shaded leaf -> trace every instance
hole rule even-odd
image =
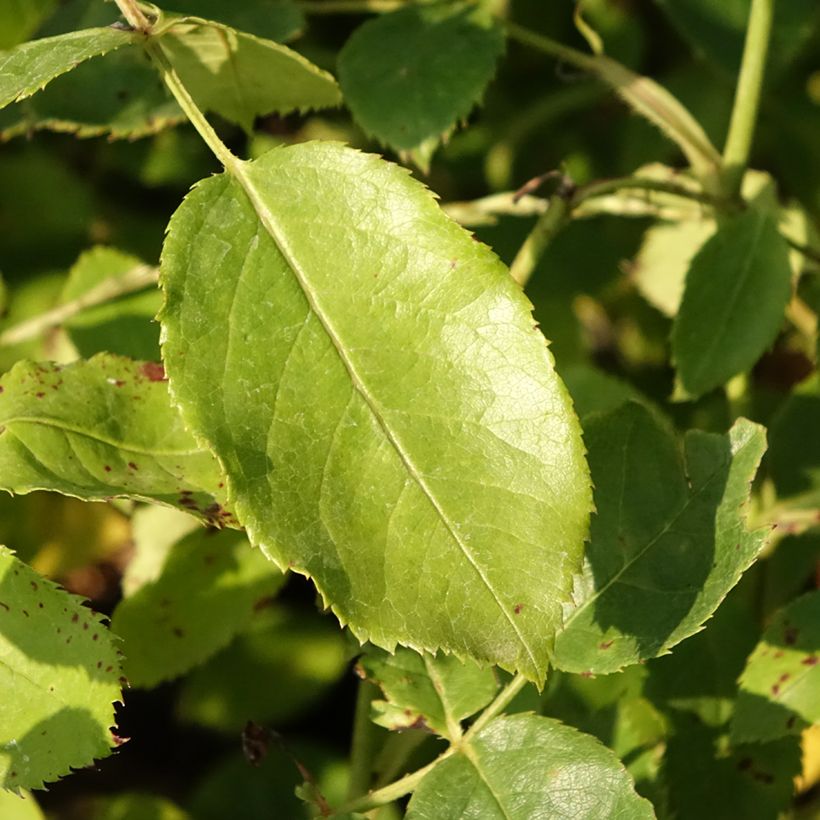
[[[161,295],[156,286],[128,294],[82,311],[63,324],[81,356],[88,358],[103,351],[146,361],[157,361],[159,357],[159,325],[152,321],[161,307]],[[99,246],[83,253],[72,268],[62,293],[63,303],[79,298],[104,282],[115,280],[143,264],[138,258],[111,248]]]
[[[515,715],[495,719],[469,741],[469,745],[438,764],[421,782],[409,803],[407,820],[446,820],[469,817],[485,820],[530,820],[535,817],[568,818],[575,820],[600,820],[619,817],[635,820],[655,817],[650,803],[636,795],[632,782],[617,757],[596,739],[551,719],[532,715]]]
[[[166,5],[170,11],[186,15],[193,15],[222,23],[233,28],[246,32],[251,32],[258,37],[279,42],[286,42],[299,34],[305,25],[305,16],[300,7],[292,0],[244,0],[240,3],[227,3],[223,0],[167,0]]]
[[[574,602],[557,637],[555,665],[568,671],[606,673],[660,654],[699,630],[758,554],[767,531],[746,531],[742,509],[748,502],[750,486],[765,448],[764,428],[740,418],[726,436],[692,431],[685,436],[683,452],[673,433],[642,405],[630,403],[610,413],[589,417],[585,434],[596,501],[584,573],[575,579]]]
[[[24,41],[28,40],[37,29],[42,21],[54,8],[57,0],[6,0],[0,7],[0,49],[9,49]]]
[[[3,379],[0,400],[0,487],[17,495],[44,488],[87,500],[102,500],[117,495],[174,505],[218,526],[236,526],[235,520],[225,508],[221,474],[213,454],[199,446],[183,424],[171,401],[161,364],[136,362],[104,354],[65,366],[19,362]]]
[[[252,549],[243,534],[228,531],[217,533],[200,529],[185,538],[173,547],[157,579],[146,583],[117,606],[112,619],[111,629],[124,640],[125,672],[133,686],[150,687],[179,676],[212,656],[248,625],[256,607],[276,593],[284,577],[259,550]]]
[[[580,363],[563,368],[561,374],[570,393],[577,413],[582,418],[592,412],[605,412],[613,410],[628,401],[646,401],[633,386],[617,377],[588,364]]]
[[[202,108],[214,112],[250,131],[256,116],[272,113],[285,114],[295,110],[303,111],[340,105],[341,97],[336,81],[330,74],[318,68],[296,52],[280,44],[238,31],[224,25],[195,18],[185,18],[165,31],[158,40],[191,95]]]
[[[812,592],[794,601],[777,614],[749,658],[739,682],[740,689],[732,725],[732,740],[739,743],[769,741],[791,734],[798,734],[809,725],[820,721],[820,592]]]
[[[81,601],[35,573],[4,547],[0,547],[0,702],[4,703],[0,737],[0,785],[6,789],[37,788],[109,754],[114,741],[110,728],[114,723],[114,701],[120,699],[119,662],[110,632],[102,624],[99,616],[81,605]]]
[[[494,75],[497,61],[504,49],[504,37],[487,11],[473,4],[453,3],[413,6],[369,20],[357,28],[340,53],[338,68],[345,101],[362,128],[382,143],[400,152],[409,152],[420,166],[427,167],[430,157],[442,138],[448,135],[482,98],[485,88]]]
[[[668,739],[662,774],[669,792],[669,802],[678,820],[739,820],[772,820],[788,809],[794,789],[793,779],[800,771],[800,746],[797,738],[730,748],[725,737],[719,729],[704,726],[694,715],[673,715],[674,731]]]
[[[358,662],[362,673],[379,686],[387,699],[373,702],[373,721],[391,730],[427,727],[436,733],[451,740],[457,740],[460,735],[459,722],[478,712],[491,701],[498,688],[498,682],[492,669],[482,669],[472,662],[462,662],[451,656],[436,657],[400,647],[393,655],[377,648],[368,648]]]
[[[274,606],[256,616],[249,628],[237,637],[233,643],[187,679],[181,693],[177,711],[184,720],[229,733],[240,732],[250,718],[258,724],[277,726],[297,718],[313,706],[342,675],[349,661],[349,653],[345,640],[334,621],[311,612],[305,613],[285,610]]]
[[[0,790],[0,815],[6,820],[45,820],[45,816],[42,812],[35,799],[30,792],[23,791],[16,793],[10,791]]]
[[[683,388],[692,396],[697,396],[722,385],[735,375],[749,370],[774,341],[783,320],[784,311],[791,295],[791,273],[788,244],[778,232],[776,218],[761,207],[751,207],[740,215],[727,219],[705,243],[693,259],[687,275],[685,290],[672,333],[673,356]]]
[[[56,77],[69,71],[78,64],[93,57],[105,54],[133,41],[138,37],[134,33],[114,28],[92,28],[29,42],[0,54],[0,109],[10,103],[32,95]]]
[[[162,258],[164,355],[174,391],[192,428],[215,448],[229,476],[232,497],[251,536],[278,564],[312,577],[325,600],[359,638],[392,650],[396,643],[493,662],[541,681],[571,575],[580,560],[590,498],[579,428],[542,336],[532,326],[528,303],[497,258],[441,213],[428,191],[395,166],[335,144],[309,143],[270,151],[257,161],[234,168],[238,182],[223,174],[200,183],[172,219]]]

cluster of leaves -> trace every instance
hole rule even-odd
[[[773,3],[660,0],[644,14],[608,0],[581,3],[573,16],[535,1],[461,0],[169,0],[166,8],[128,0],[31,0],[0,11],[0,119],[5,288],[0,353],[0,488],[8,492],[0,523],[0,699],[6,705],[0,735],[2,816],[41,817],[31,794],[121,745],[114,709],[129,687],[159,691],[170,680],[178,722],[242,736],[246,755],[263,776],[234,757],[219,765],[176,805],[158,789],[77,803],[89,818],[296,816],[447,818],[776,817],[817,804],[820,707],[820,395],[816,378],[820,175],[810,124],[818,122],[820,14],[813,0]],[[270,732],[311,713],[357,658],[358,688],[351,757]],[[653,66],[648,34],[658,14],[672,54]],[[760,170],[746,169],[761,90]],[[288,574],[309,578],[329,616],[317,613]],[[324,15],[352,13],[350,29],[322,26]],[[765,86],[754,72],[772,51]]]

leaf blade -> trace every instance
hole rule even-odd
[[[192,427],[217,449],[250,536],[280,563],[312,577],[325,599],[358,636],[392,650],[396,642],[431,651],[440,649],[524,668],[529,676],[541,679],[568,567],[579,561],[589,495],[578,429],[541,337],[532,329],[527,303],[496,258],[443,216],[427,193],[402,172],[376,158],[331,144],[310,143],[274,151],[242,167],[242,187],[225,176],[200,183],[172,221],[162,260],[164,356],[175,395]],[[428,567],[407,566],[401,532],[422,552],[427,541],[453,554],[459,580],[439,560]],[[532,583],[520,589],[518,566],[505,562],[496,541],[499,526],[531,569]],[[456,630],[465,594],[461,583],[478,595],[481,629]],[[414,311],[447,340],[438,358],[420,345]],[[203,403],[195,388],[203,383],[216,387],[222,400]],[[485,502],[497,508],[492,520],[467,525]],[[354,242],[360,231],[357,213],[374,215],[357,252]],[[204,338],[206,328],[228,322],[227,339]],[[341,273],[327,262],[335,248],[344,248],[345,266]],[[429,295],[449,286],[450,313]],[[265,385],[251,397],[231,382]],[[486,462],[494,456],[502,471],[488,475]],[[474,377],[466,361],[481,349]],[[509,361],[506,347],[515,350],[526,364]],[[552,571],[544,577],[543,562],[548,554]],[[508,500],[499,511],[498,493]]]

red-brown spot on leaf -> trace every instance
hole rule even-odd
[[[600,643],[599,645],[599,649],[605,650],[610,648],[613,644],[615,640],[608,640],[610,641],[605,641]]]
[[[514,606],[513,610],[515,615],[519,615],[520,614],[522,610],[524,605],[521,603],[519,603]]]
[[[817,656],[809,656],[802,661],[802,664],[808,666],[813,666],[817,664],[818,660]]]
[[[157,382],[166,381],[166,377],[163,365],[161,363],[147,362],[142,365],[140,369],[143,375],[152,382]]]

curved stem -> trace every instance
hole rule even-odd
[[[751,148],[756,123],[773,19],[774,0],[752,0],[739,77],[728,133],[723,155],[723,192],[727,199],[738,199]]]
[[[149,31],[151,26],[150,22],[139,8],[135,0],[114,0],[123,16],[131,27],[144,33]]]
[[[624,190],[634,189],[646,191],[664,193],[699,202],[709,205],[717,205],[717,199],[707,193],[672,182],[642,177],[632,177],[628,176],[592,182],[578,188],[572,199],[572,208],[576,207],[588,199],[607,195]]]
[[[158,271],[153,267],[142,265],[132,269],[121,276],[105,280],[79,297],[22,322],[0,333],[0,347],[8,346],[32,339],[45,331],[57,326],[84,310],[104,303],[121,296],[142,290],[158,281]]]
[[[467,743],[489,723],[501,713],[527,684],[527,680],[520,672],[505,686],[495,699],[481,714],[465,733],[462,743]]]

